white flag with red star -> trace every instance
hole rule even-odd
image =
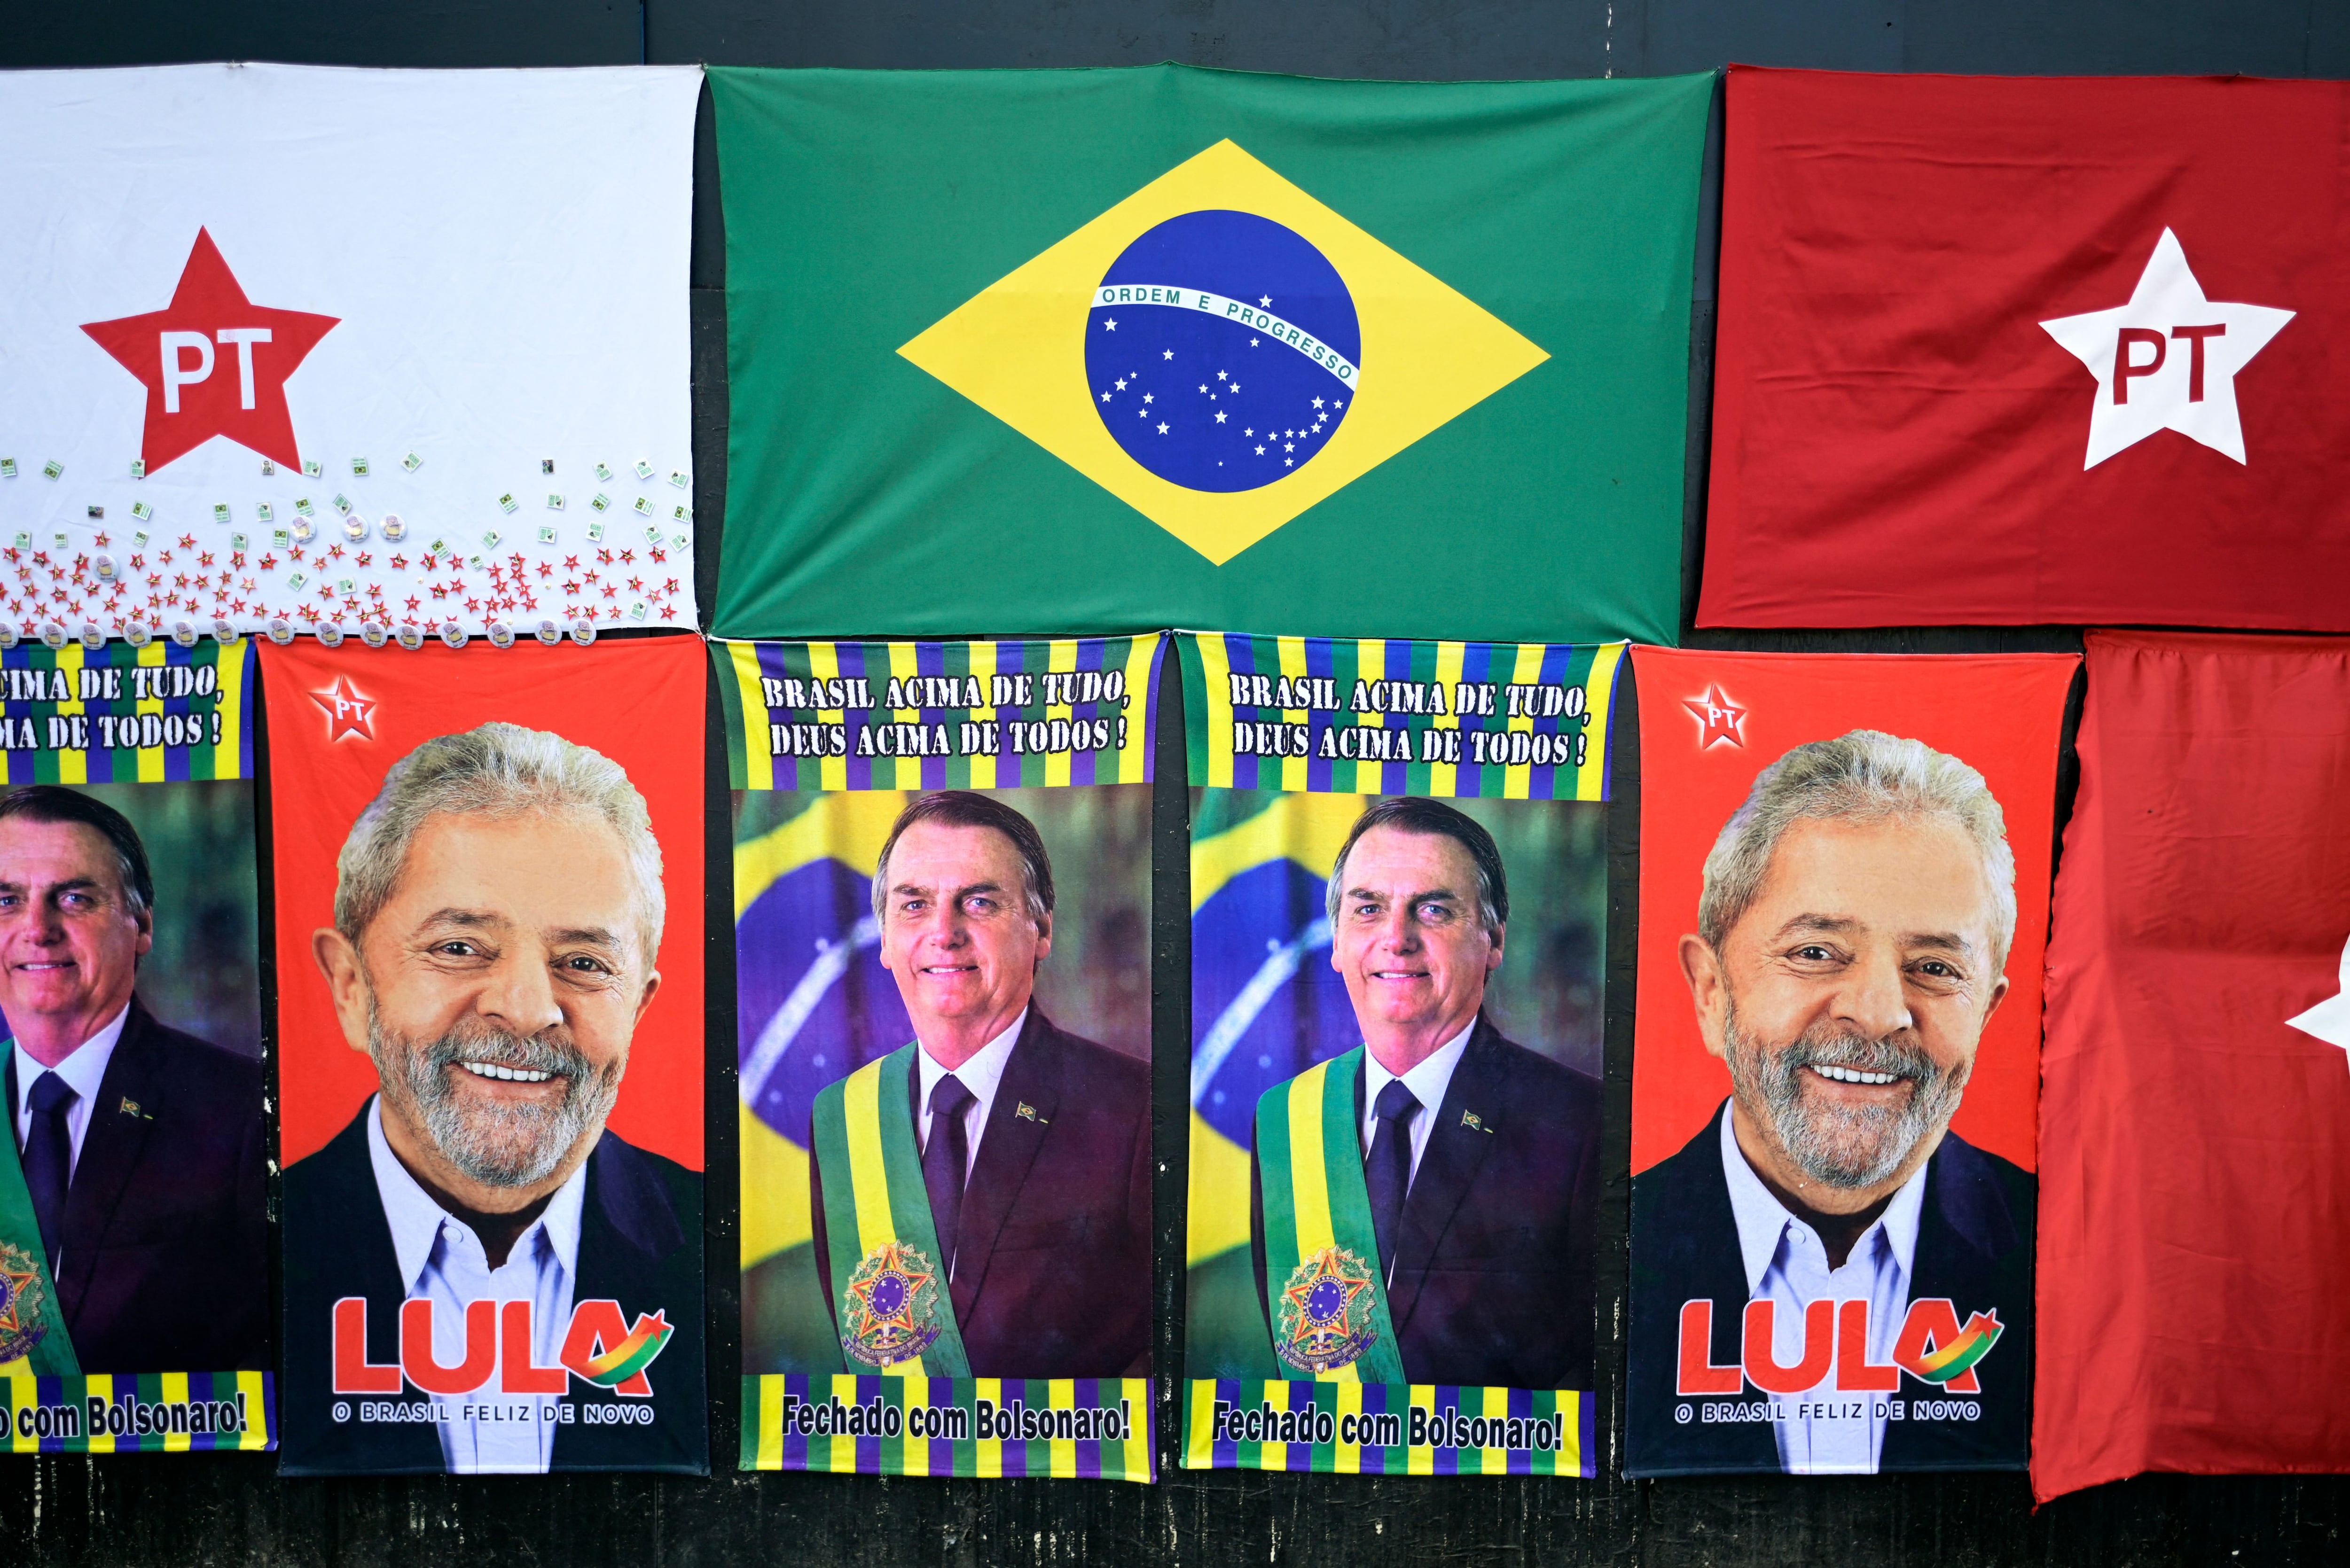
[[[688,298],[692,127],[701,74],[693,67],[412,72],[251,65],[9,73],[0,95],[0,166],[8,169],[8,220],[0,229],[0,622],[23,633],[193,629],[464,629],[694,625]]]

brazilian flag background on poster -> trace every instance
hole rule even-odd
[[[1277,625],[1312,635],[1672,639],[1678,618],[1692,259],[1700,165],[1712,78],[1467,84],[1337,82],[1168,67],[1116,69],[957,72],[712,69],[726,237],[731,428],[723,556],[713,628],[723,637],[1109,632],[1139,626]]]
[[[0,648],[0,781],[15,807],[0,843],[0,877],[16,897],[17,961],[0,990],[0,1065],[24,1132],[0,1140],[0,1449],[24,1455],[262,1451],[278,1447],[269,1277],[269,1090],[260,988],[254,772],[254,646],[249,639],[72,639],[53,621],[42,638]],[[60,991],[20,961],[61,940],[74,978]],[[88,1035],[90,1016],[114,1022]]]
[[[1183,1466],[1421,1475],[1596,1474],[1596,1414],[1606,1404],[1594,1357],[1609,720],[1624,645],[1418,641],[1179,633],[1191,791],[1191,1050]]]

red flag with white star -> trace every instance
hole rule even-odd
[[[2329,218],[2349,170],[2341,132],[2350,84],[2224,78],[2019,79],[1734,69],[1730,73],[1711,480],[1700,626],[1817,626],[2113,622],[2346,630],[2350,619],[2350,389],[2337,369],[2350,340],[2350,260]]]
[[[2049,959],[2038,1294],[2042,1322],[2032,1475],[2041,1500],[2149,1469],[2206,1474],[2350,1471],[2350,639],[2094,631],[2087,637],[2087,696],[2077,739],[2081,783],[2056,884]]]

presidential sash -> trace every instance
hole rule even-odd
[[[38,1224],[11,1126],[0,1139],[0,1375],[28,1373],[44,1376],[78,1376],[79,1367],[48,1269]],[[13,1040],[0,1044],[0,1050],[14,1050]]]
[[[1261,1178],[1267,1303],[1275,1354],[1287,1369],[1317,1380],[1397,1384],[1406,1383],[1381,1275],[1356,1116],[1356,1091],[1365,1050],[1358,1046],[1266,1091],[1258,1103],[1255,1128]]]
[[[854,1370],[917,1376],[963,1378],[971,1376],[928,1199],[910,1105],[909,1079],[918,1045],[910,1043],[819,1091],[814,1105],[812,1134],[822,1181],[835,1319],[843,1350]]]

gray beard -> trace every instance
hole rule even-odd
[[[1877,1185],[1898,1171],[1925,1137],[1945,1130],[1960,1100],[1968,1075],[1964,1069],[1941,1069],[1904,1033],[1874,1040],[1848,1031],[1814,1027],[1778,1052],[1741,1031],[1733,999],[1724,1023],[1729,1064],[1738,1100],[1752,1114],[1760,1113],[1794,1165],[1809,1178],[1833,1189],[1857,1189]],[[1889,1073],[1910,1081],[1913,1089],[1905,1106],[1838,1107],[1807,1100],[1801,1070],[1809,1065],[1835,1065],[1870,1073]]]
[[[560,1030],[525,1038],[495,1028],[466,1029],[431,1042],[410,1042],[386,1031],[370,998],[368,1043],[384,1093],[421,1126],[439,1152],[468,1179],[492,1188],[525,1188],[547,1179],[582,1139],[598,1134],[617,1097],[624,1061],[598,1072]],[[468,1060],[553,1073],[567,1083],[567,1094],[556,1106],[463,1104],[448,1075],[455,1064]]]

